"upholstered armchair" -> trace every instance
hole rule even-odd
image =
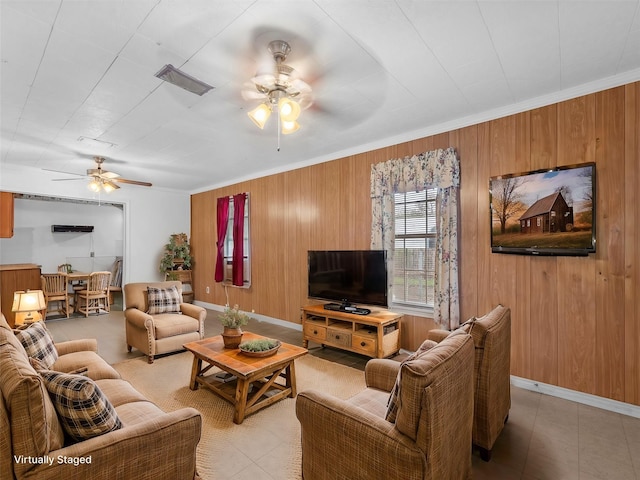
[[[182,350],[185,343],[202,339],[204,335],[204,323],[206,316],[206,311],[203,307],[183,302],[180,281],[168,281],[164,282],[140,283],[129,283],[124,286],[126,337],[127,347],[130,352],[133,346],[148,356],[148,362],[152,363],[156,355]]]
[[[473,341],[467,333],[459,332],[419,355],[402,363],[387,359],[376,359],[368,361],[365,371],[367,389],[348,400],[339,399],[321,391],[311,390],[299,393],[296,402],[296,413],[301,425],[302,451],[302,472],[305,480],[332,480],[339,478],[354,480],[368,480],[373,478],[401,480],[416,479],[446,479],[451,480],[471,478],[471,440],[473,409]],[[397,409],[388,409],[387,404],[391,397]],[[390,394],[397,387],[397,395]]]
[[[472,318],[460,327],[472,336],[475,347],[474,378],[474,408],[473,443],[479,450],[482,460],[489,461],[494,443],[503,429],[508,417],[511,404],[510,388],[511,317],[509,308],[499,305],[483,317]],[[433,330],[428,333],[428,339],[438,342],[453,334],[445,330]]]

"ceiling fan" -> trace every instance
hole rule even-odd
[[[283,40],[274,40],[269,43],[267,48],[273,59],[274,63],[273,68],[266,72],[258,72],[250,81],[245,83],[242,92],[243,99],[250,101],[257,100],[261,103],[247,114],[259,128],[263,129],[272,112],[277,111],[278,115],[279,127],[278,131],[284,134],[289,134],[298,130],[301,126],[297,121],[301,111],[309,107],[313,104],[312,88],[308,83],[301,79],[295,70],[290,66],[284,63],[291,50],[290,44]]]
[[[96,156],[93,158],[96,163],[96,168],[88,169],[86,175],[90,180],[88,186],[93,192],[99,192],[103,190],[108,193],[120,188],[117,184],[120,183],[137,185],[151,187],[151,183],[122,178],[119,174],[105,170],[101,167],[106,158],[102,157]],[[75,180],[77,179],[54,179],[54,181],[62,181]],[[74,173],[64,172],[76,175],[80,175]]]

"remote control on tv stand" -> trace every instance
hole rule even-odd
[[[371,309],[362,308],[354,307],[356,306],[346,305],[346,306],[334,303],[324,304],[324,309],[328,310],[337,311],[342,311],[348,313],[359,315],[367,315],[371,313]]]

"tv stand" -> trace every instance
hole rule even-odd
[[[396,354],[400,348],[400,330],[402,314],[397,314],[384,309],[374,310],[365,315],[355,313],[351,311],[334,310],[332,306],[326,309],[327,304],[302,307],[303,345],[307,349],[310,341],[320,344],[354,352],[374,358],[385,358]]]
[[[323,305],[324,310],[336,311],[340,311],[354,314],[359,315],[369,315],[372,311],[369,309],[356,307],[355,305],[348,302],[341,303],[328,303]]]

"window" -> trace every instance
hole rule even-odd
[[[436,200],[437,188],[426,190],[395,194],[395,240],[392,291],[392,303],[418,307],[434,307],[434,289],[435,267]]]
[[[233,196],[229,197],[229,212],[227,224],[227,232],[224,243],[224,262],[225,266],[224,273],[224,282],[229,285],[233,285],[233,272],[234,230],[234,221],[235,213]],[[247,193],[247,199],[244,210],[243,248],[243,286],[248,288],[251,284],[250,252],[249,215],[249,199]]]

